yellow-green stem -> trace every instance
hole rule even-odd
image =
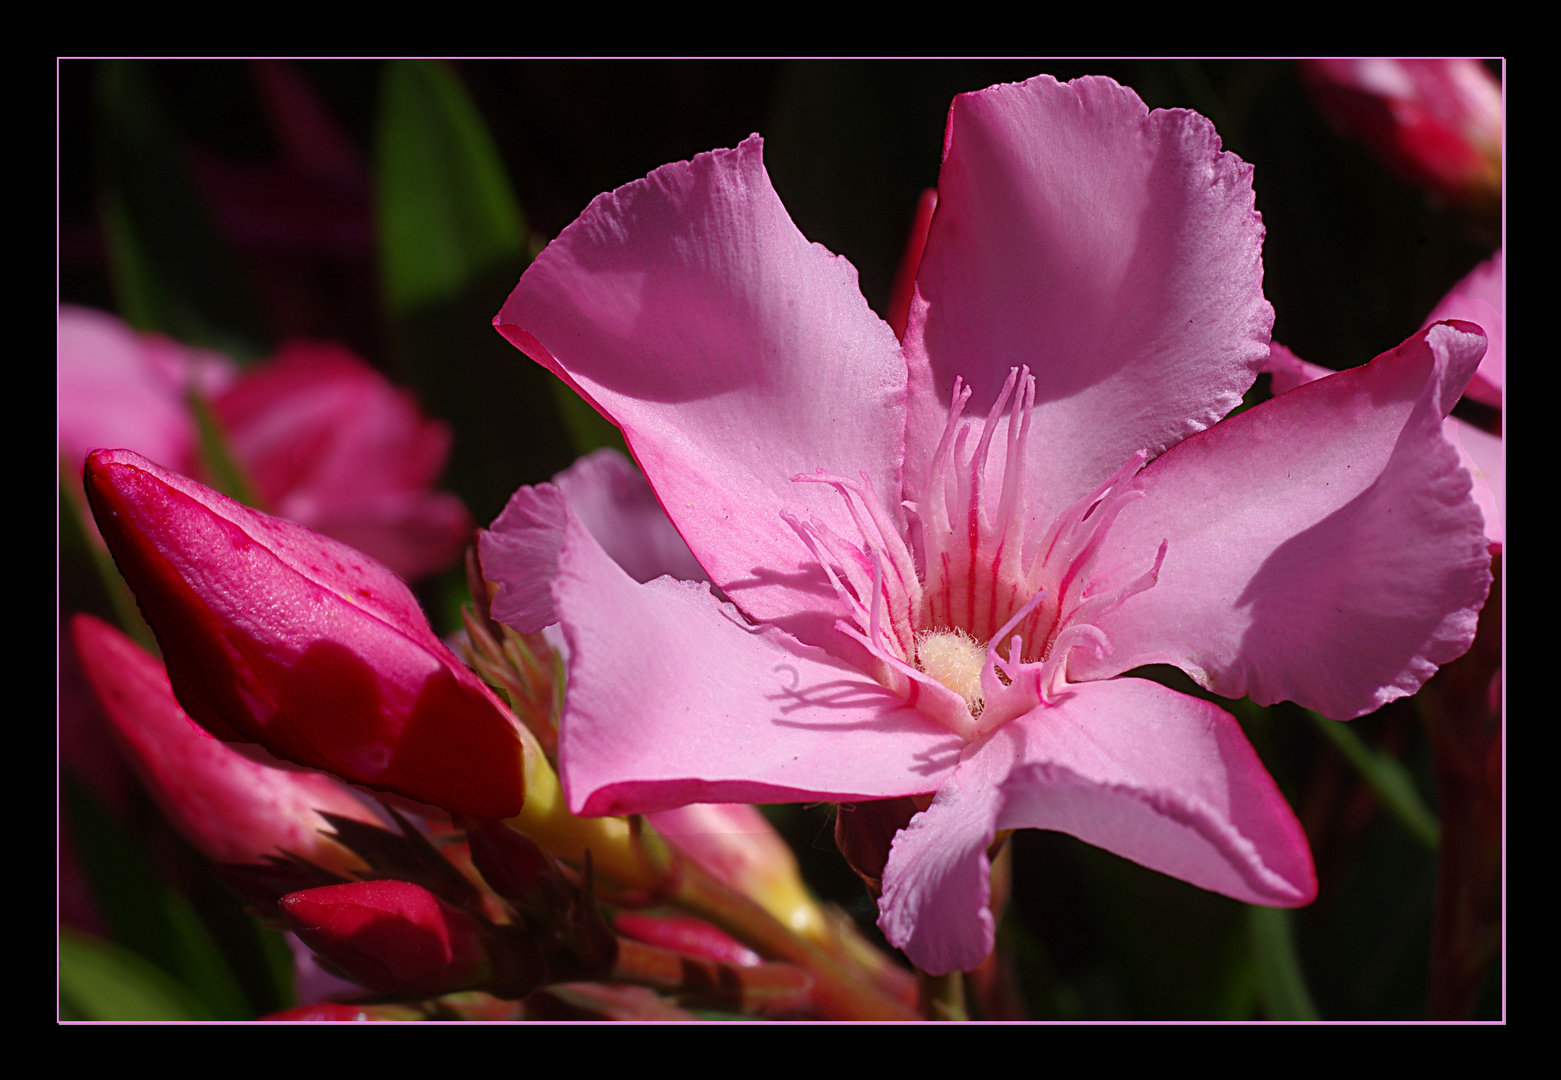
[[[822,948],[797,936],[761,906],[736,892],[691,862],[683,861],[678,865],[668,900],[712,922],[768,958],[790,962],[807,970],[814,977],[813,1002],[815,1011],[821,1018],[843,1020],[919,1020],[916,1011],[858,978]]]
[[[956,971],[940,977],[917,971],[921,982],[923,1008],[926,1019],[941,1021],[964,1021],[969,1019],[965,998],[963,973]]]

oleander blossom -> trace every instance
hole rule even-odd
[[[495,321],[501,332],[614,421],[709,582],[640,577],[619,567],[561,486],[522,489],[485,542],[484,567],[500,585],[493,612],[526,633],[558,622],[569,653],[559,764],[576,814],[650,812],[694,802],[856,801],[933,794],[930,805],[896,836],[883,875],[879,926],[926,972],[973,968],[992,945],[987,849],[1000,829],[1060,829],[1158,870],[1254,904],[1300,906],[1317,891],[1309,850],[1297,821],[1232,718],[1214,705],[1125,673],[1148,663],[1176,664],[1218,695],[1289,699],[1344,719],[1408,693],[1469,645],[1490,575],[1469,479],[1439,429],[1485,347],[1476,326],[1438,323],[1363,369],[1334,376],[1226,420],[1268,355],[1272,312],[1261,291],[1261,237],[1249,167],[1221,149],[1211,124],[1189,111],[1149,111],[1132,92],[1102,77],[1060,84],[1046,76],[958,97],[951,110],[935,214],[920,264],[904,344],[865,305],[851,264],[803,238],[770,187],[759,138],[666,167],[596,200],[528,269]],[[523,570],[494,571],[487,553],[500,540]]]
[[[367,553],[409,581],[449,567],[469,541],[474,522],[458,497],[433,487],[449,455],[453,435],[445,422],[425,417],[415,399],[339,344],[290,340],[271,358],[242,373],[227,357],[136,331],[111,314],[66,305],[59,309],[57,361],[60,450],[71,471],[78,471],[91,449],[107,447],[131,449],[170,469],[199,479],[203,473],[197,422],[188,397],[193,390],[208,400],[235,460],[264,504],[277,514]]]

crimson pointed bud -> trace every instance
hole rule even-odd
[[[524,744],[513,716],[435,635],[407,586],[394,573],[352,548],[280,519],[255,511],[127,450],[97,450],[88,457],[84,480],[95,517],[121,572],[130,584],[163,650],[173,690],[187,714],[220,739],[260,743],[275,756],[449,810],[485,817],[514,816],[524,803]]]
[[[324,774],[267,766],[244,756],[203,730],[178,705],[162,663],[117,629],[91,616],[77,615],[71,621],[71,633],[85,673],[105,711],[129,761],[170,822],[198,849],[218,863],[249,864],[287,851],[337,874],[363,867],[362,861],[327,836],[322,812],[373,823],[376,817],[340,782]]]
[[[401,881],[381,880],[356,882],[301,891],[284,896],[278,905],[291,928],[313,950],[354,981],[377,993],[429,996],[478,987],[495,974],[484,939],[483,927],[471,916],[416,885]]]

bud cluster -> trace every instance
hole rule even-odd
[[[244,506],[128,451],[96,451],[88,457],[83,484],[103,536],[162,648],[166,666],[103,621],[78,615],[72,630],[84,667],[131,761],[163,803],[171,822],[220,865],[219,874],[259,915],[295,933],[327,971],[362,988],[348,1000],[301,1007],[274,1019],[512,1018],[530,1016],[687,1017],[686,1007],[762,1016],[828,1015],[858,996],[885,1015],[905,1015],[906,976],[826,917],[802,888],[791,853],[752,807],[694,807],[663,814],[667,840],[642,819],[577,819],[564,808],[553,766],[561,673],[557,656],[542,635],[521,635],[488,619],[480,568],[467,561],[479,607],[466,611],[465,666],[433,632],[406,585],[378,564],[340,543]],[[607,872],[611,920],[598,901],[597,872]],[[842,979],[865,981],[861,996],[828,986]],[[699,914],[723,922],[748,940],[741,943]]]

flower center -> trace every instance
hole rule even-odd
[[[930,631],[918,636],[917,664],[922,671],[961,697],[974,719],[979,716],[983,703],[981,676],[987,662],[987,648],[958,628],[950,631]]]
[[[1066,684],[1066,657],[1079,646],[1108,656],[1111,645],[1094,621],[1155,581],[1166,548],[1163,542],[1151,569],[1123,587],[1108,593],[1097,586],[1092,575],[1105,535],[1121,510],[1142,492],[1123,489],[1148,458],[1141,450],[1099,487],[1055,516],[1042,531],[1026,501],[1024,478],[1027,440],[1034,406],[1035,381],[1026,367],[1012,370],[984,423],[963,416],[972,391],[956,377],[947,424],[930,464],[927,484],[919,499],[901,503],[910,520],[911,544],[863,474],[860,482],[818,471],[792,480],[831,484],[845,502],[861,542],[854,543],[817,518],[781,515],[807,545],[842,604],[836,629],[865,647],[872,660],[872,677],[962,737],[973,739],[1057,696]]]

